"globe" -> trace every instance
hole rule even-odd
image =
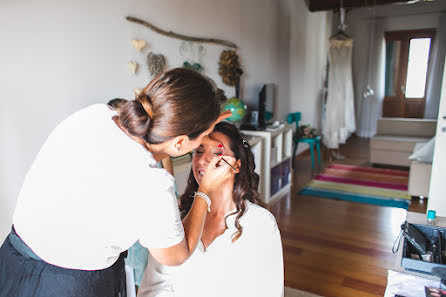
[[[246,105],[238,98],[234,97],[227,100],[223,107],[223,111],[231,110],[232,114],[227,120],[233,122],[237,122],[241,120],[242,120],[246,113]]]

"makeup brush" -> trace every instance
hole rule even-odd
[[[237,171],[236,167],[235,169],[230,163],[229,165],[229,161],[228,163],[224,158],[220,159],[222,160],[235,171]]]

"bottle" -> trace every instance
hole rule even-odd
[[[427,215],[427,221],[428,225],[433,226],[434,226],[435,221],[436,217],[436,211],[432,210],[428,210]]]

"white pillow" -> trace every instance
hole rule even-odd
[[[413,160],[425,163],[432,163],[433,159],[434,150],[435,144],[435,137],[434,137],[425,144],[419,148],[418,148],[409,156],[409,160]]]

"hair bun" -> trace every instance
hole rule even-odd
[[[148,114],[143,105],[139,100],[131,100],[124,104],[121,110],[118,112],[121,123],[128,131],[131,135],[142,138],[146,138],[148,133],[151,126],[151,119]]]
[[[150,118],[151,119],[153,119],[153,109],[151,101],[149,96],[141,92],[139,96],[136,99],[136,101],[140,103]]]

